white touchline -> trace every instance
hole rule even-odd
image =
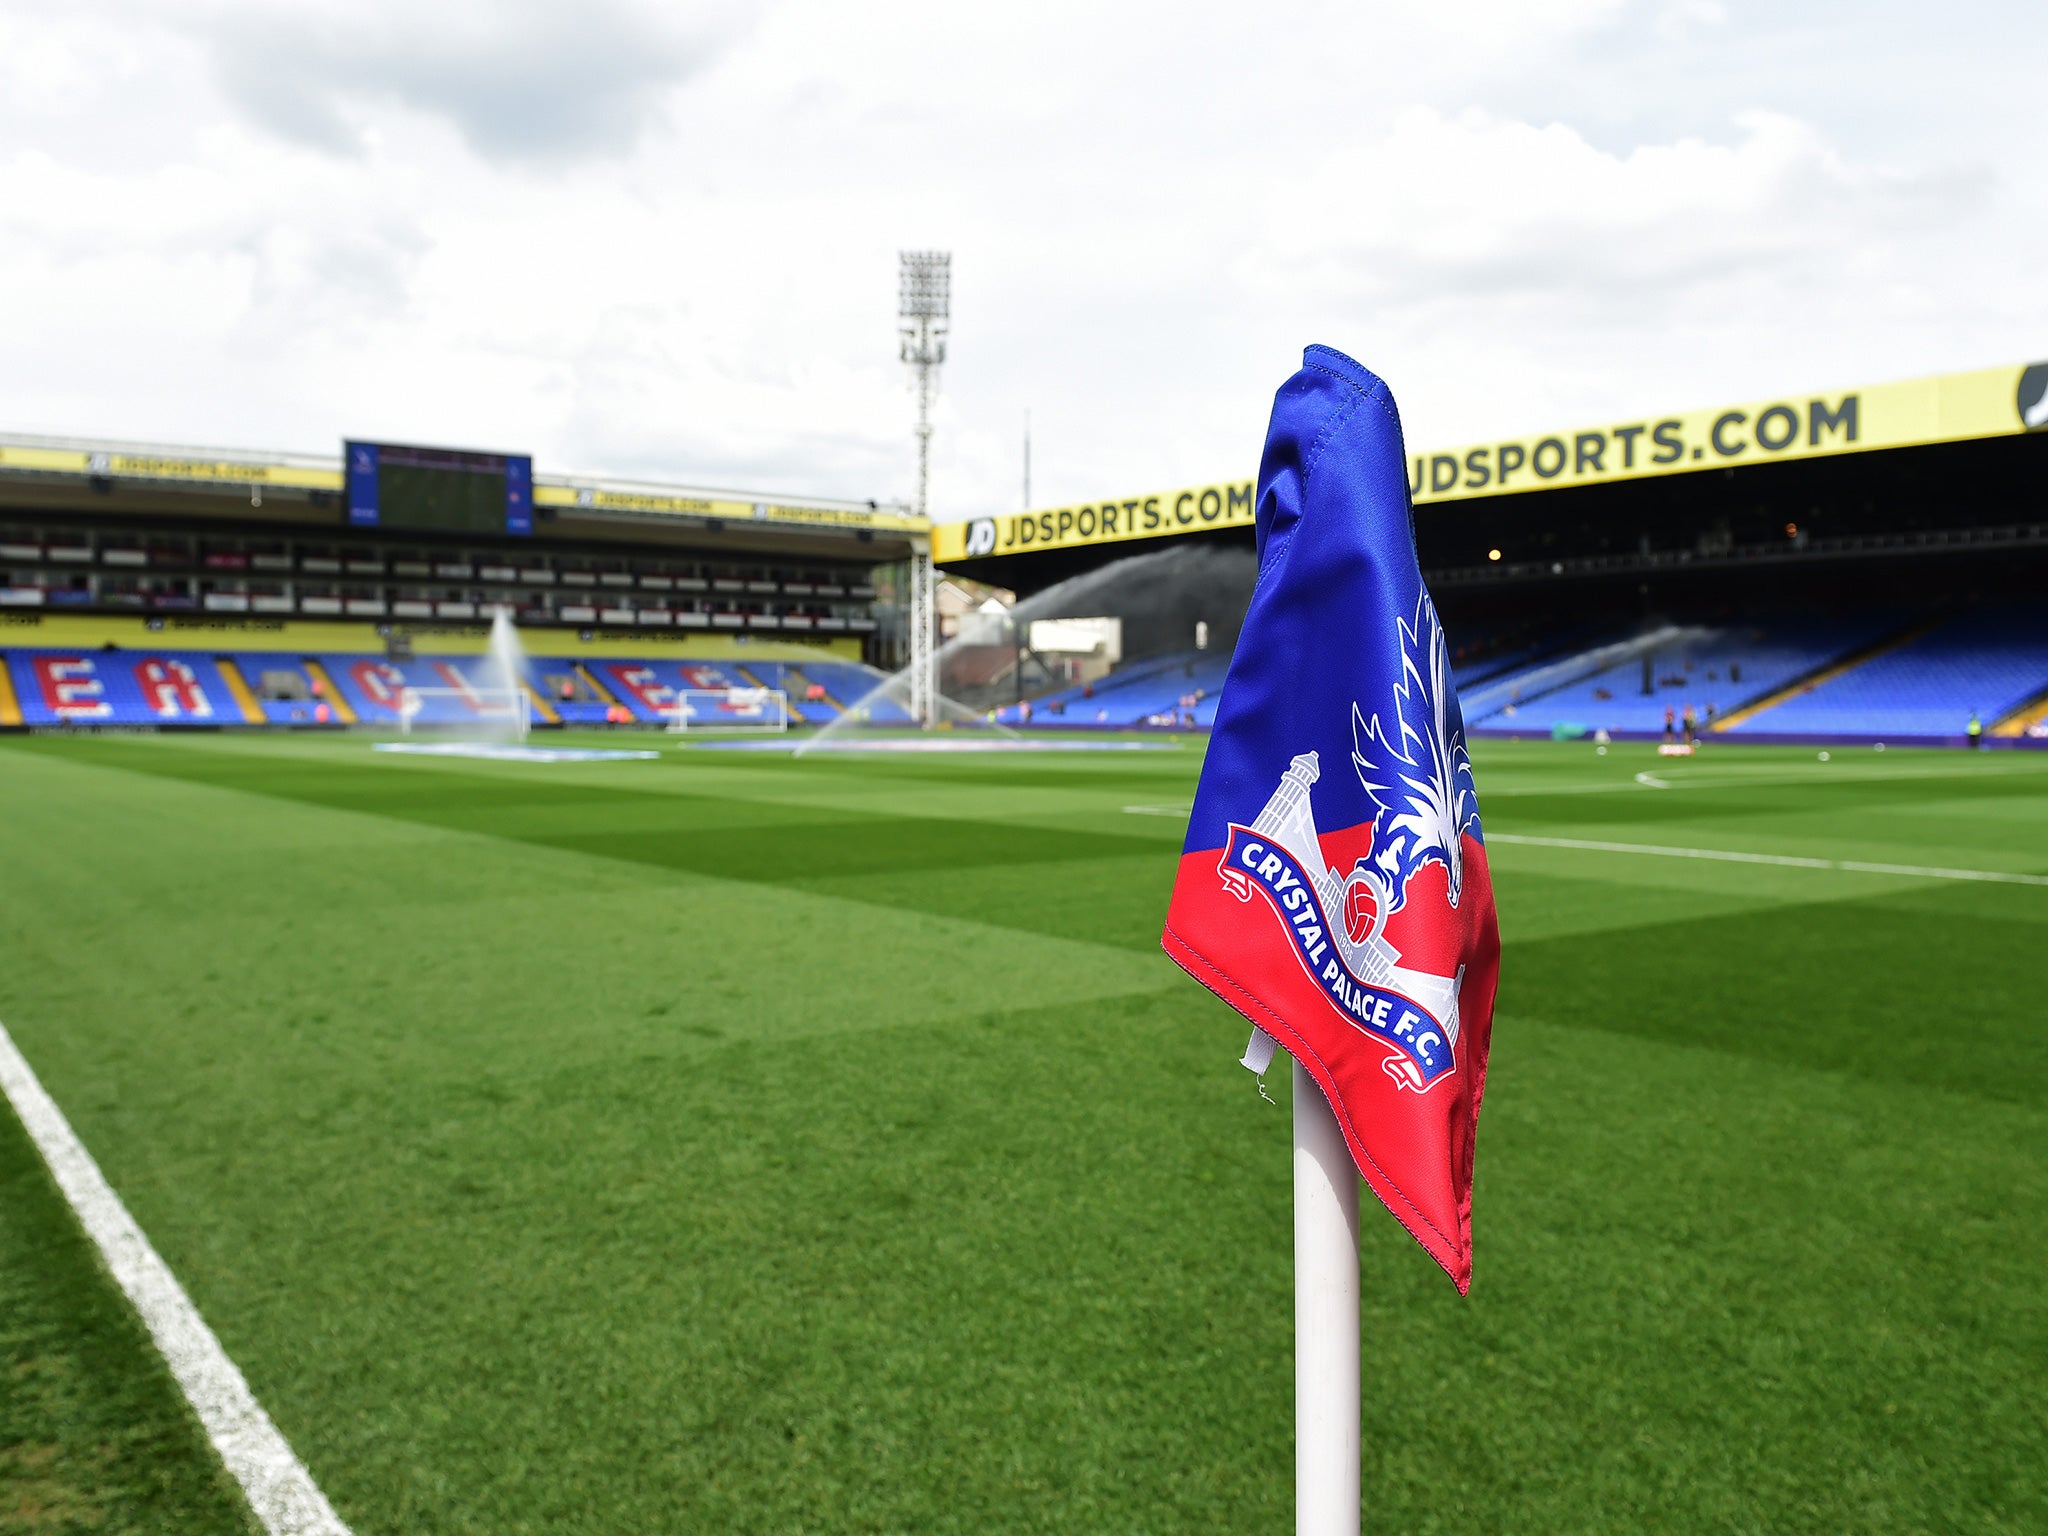
[[[0,1084],[73,1209],[146,1326],[228,1470],[239,1482],[254,1513],[271,1536],[349,1536],[349,1532],[260,1404],[176,1278],[124,1206],[8,1034],[0,1024]]]
[[[1737,789],[1820,783],[1830,785],[1942,778],[1990,778],[2014,776],[2024,770],[1992,768],[1830,772],[1820,768],[1795,775],[1776,774],[1704,776],[1699,769],[1667,769],[1668,778],[1642,772],[1630,780],[1488,787],[1481,790],[1482,803],[1511,798],[1591,794],[1636,793],[1644,790]],[[1123,806],[1125,814],[1184,816],[1190,808],[1142,805]]]
[[[1639,774],[1630,780],[1499,786],[1481,785],[1482,803],[1508,798],[1587,794],[1632,793],[1647,789],[1739,790],[1754,787],[1820,784],[1828,786],[1945,778],[1985,779],[2018,776],[2039,771],[2030,763],[2019,768],[1923,769],[1880,771],[1850,769],[1842,773],[1818,766],[1796,774],[1742,773],[1735,764],[1723,763],[1705,768],[1665,767],[1660,774]]]
[[[1837,860],[1820,858],[1531,835],[1487,833],[1485,842],[1628,854],[1658,856],[1939,879],[2048,886],[2048,875],[1923,866],[1858,860]]]

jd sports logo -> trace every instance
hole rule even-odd
[[[2048,363],[2039,363],[2025,368],[2019,383],[2016,400],[2017,410],[2026,429],[2031,431],[2048,429]]]
[[[975,519],[968,527],[964,552],[966,557],[970,558],[992,554],[996,548],[997,528],[994,519]]]

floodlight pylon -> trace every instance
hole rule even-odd
[[[931,428],[930,409],[937,392],[939,369],[946,359],[950,316],[950,253],[937,251],[905,251],[900,253],[899,286],[899,357],[909,370],[918,405],[916,432],[919,452],[915,509],[919,516],[929,517],[928,495]]]
[[[946,359],[950,314],[950,252],[904,251],[899,253],[899,357],[909,370],[917,401],[918,458],[915,512],[928,520],[932,401],[936,397],[939,369]],[[933,575],[928,539],[914,539],[910,565],[910,713],[926,728],[936,723]]]

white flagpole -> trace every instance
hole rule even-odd
[[[1360,1292],[1358,1248],[1358,1174],[1333,1111],[1315,1080],[1297,1062],[1293,1067],[1297,1536],[1358,1536],[1360,1525]]]

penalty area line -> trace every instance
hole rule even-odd
[[[349,1531],[261,1405],[176,1278],[139,1227],[5,1030],[0,1024],[0,1086],[41,1153],[59,1187],[142,1320],[229,1472],[234,1476],[258,1519],[270,1536],[351,1536]]]
[[[1649,845],[1550,836],[1486,833],[1486,843],[1692,859],[1910,877],[2039,886],[2048,886],[2048,875],[1925,866],[1872,861],[1830,859],[1660,845]]]

